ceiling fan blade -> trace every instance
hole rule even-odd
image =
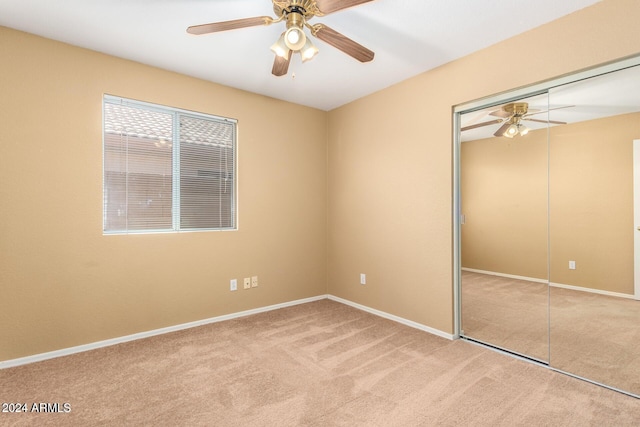
[[[511,117],[513,114],[503,110],[504,109],[500,109],[498,110],[492,111],[489,115],[498,117],[507,118]]]
[[[292,51],[289,50],[287,58],[280,57],[279,55],[275,55],[275,58],[272,70],[272,74],[276,76],[283,76],[287,74],[290,62]]]
[[[220,22],[197,25],[188,27],[187,32],[191,34],[198,35],[230,30],[248,27],[271,24],[274,20],[268,16],[260,16],[258,17],[254,17]]]
[[[328,27],[322,24],[318,24],[313,27],[313,33],[316,37],[361,62],[368,62],[374,59],[375,53],[347,37]]]
[[[494,124],[501,123],[504,121],[502,119],[498,119],[490,121],[476,124],[467,126],[461,128],[461,131],[464,131],[473,129]]]
[[[567,108],[575,107],[575,105],[565,105],[567,106],[562,106],[558,107],[550,108],[546,110],[530,110],[535,112],[533,112],[529,113],[524,116],[525,118],[529,116],[544,113],[550,111]]]
[[[344,9],[355,6],[372,1],[373,0],[316,0],[316,4],[321,13],[325,15],[331,13]]]
[[[533,119],[525,117],[525,118],[521,119],[523,120],[542,123],[561,124],[567,124],[566,122],[549,120],[543,120]]]
[[[507,120],[494,134],[494,136],[499,137],[503,136],[504,134],[511,124]]]

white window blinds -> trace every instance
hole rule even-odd
[[[233,227],[233,184],[234,180],[233,171],[234,158],[233,147],[234,125],[208,119],[197,118],[185,115],[179,115],[180,129],[180,228],[185,229],[229,228]]]
[[[103,224],[105,233],[119,233],[200,230],[235,229],[235,155],[236,121],[222,118],[108,96],[104,97],[104,153]]]

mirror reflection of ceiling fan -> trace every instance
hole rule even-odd
[[[464,131],[481,127],[497,124],[502,124],[493,135],[497,137],[503,137],[512,138],[518,135],[525,136],[530,130],[526,125],[521,122],[526,121],[553,124],[566,124],[566,122],[549,120],[542,120],[529,117],[531,116],[544,113],[549,111],[564,108],[573,107],[571,106],[564,106],[543,110],[529,109],[528,103],[524,102],[515,102],[504,105],[498,110],[493,111],[488,115],[499,117],[498,119],[462,127],[460,131]]]
[[[315,16],[322,16],[348,8],[372,1],[373,0],[288,0],[284,1],[272,0],[274,12],[277,18],[262,16],[191,26],[186,29],[189,34],[199,35],[261,25],[268,25],[282,21],[286,22],[286,29],[271,48],[276,56],[271,73],[278,77],[287,74],[292,53],[300,53],[303,62],[310,60],[319,52],[304,31],[305,26],[312,35],[361,62],[370,62],[374,57],[374,52],[321,23],[312,25],[307,22]]]

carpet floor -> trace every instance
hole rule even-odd
[[[0,371],[0,402],[67,404],[70,412],[50,413],[0,413],[1,426],[104,426],[510,426],[640,426],[640,400],[499,353],[462,340],[450,341],[370,314],[330,300],[314,302]]]
[[[544,284],[471,272],[462,272],[462,326],[465,336],[547,362],[554,368],[639,395],[640,389],[640,302],[635,300],[555,287]]]
[[[461,290],[461,326],[465,336],[545,362],[549,362],[549,293],[547,284],[508,278],[472,272],[463,271]]]

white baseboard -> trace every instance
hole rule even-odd
[[[591,288],[563,284],[552,282],[548,282],[547,280],[507,274],[489,271],[466,268],[461,268],[461,270],[471,272],[514,279],[540,283],[549,284],[549,286],[584,292],[592,293],[609,296],[630,299],[636,299],[634,294],[619,293]]]
[[[598,294],[608,296],[631,299],[635,299],[634,295],[601,290],[590,288],[576,286],[550,282],[550,286],[554,287],[561,288],[578,291]]]
[[[423,325],[419,323],[372,308],[347,300],[332,295],[328,295],[328,299],[344,304],[389,320],[391,320],[410,327],[444,338],[452,340],[456,338],[454,335]]]
[[[456,339],[454,335],[393,315],[355,303],[332,295],[322,295],[298,300],[215,317],[177,325],[91,343],[10,360],[0,361],[0,369],[5,369],[88,351],[146,338],[196,327],[270,311],[325,299],[333,300],[390,320],[451,340]]]
[[[120,337],[48,352],[25,357],[3,361],[0,361],[0,369],[10,368],[74,354],[119,344],[191,328],[233,319],[270,311],[320,300],[327,299],[328,295],[320,295],[320,296],[297,300],[244,311],[177,325],[153,330]]]
[[[544,279],[534,278],[523,276],[514,275],[508,274],[489,271],[475,269],[467,268],[461,268],[462,271],[472,272],[477,273],[496,276],[526,281],[547,284],[548,280]]]

